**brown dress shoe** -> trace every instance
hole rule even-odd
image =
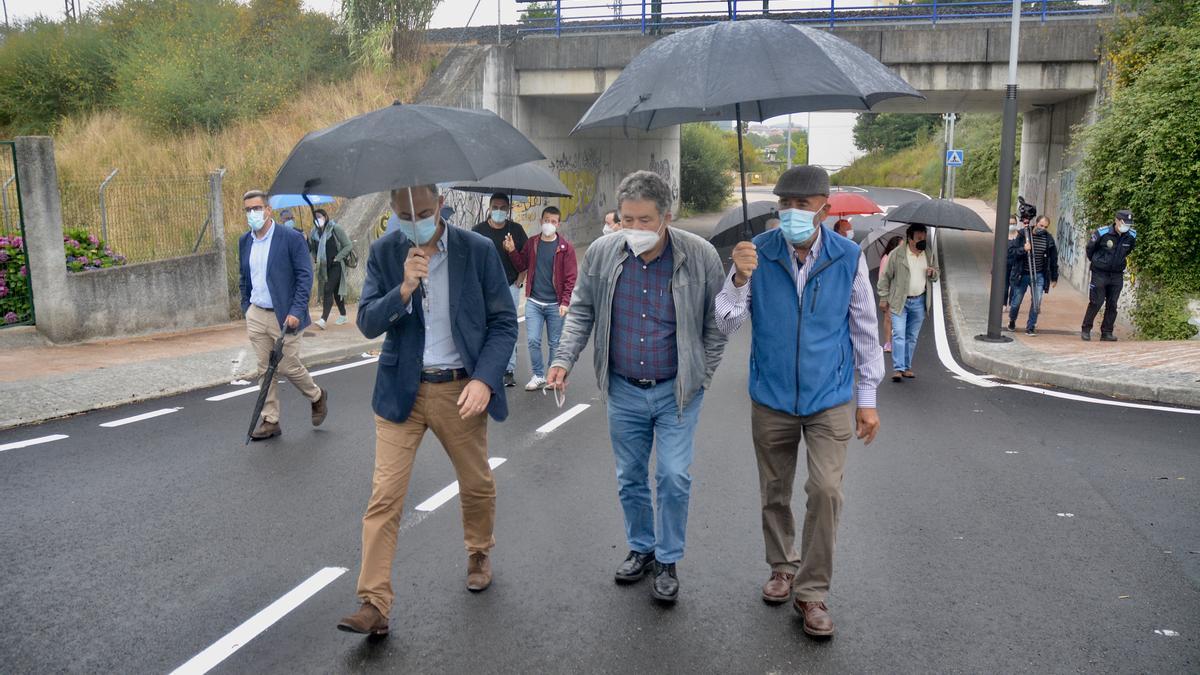
[[[824,602],[813,602],[803,601],[797,598],[793,604],[794,609],[804,617],[804,630],[807,635],[818,637],[828,637],[834,635],[834,625],[832,619]]]
[[[907,370],[902,373],[903,378],[912,379],[916,377],[914,373],[911,369]]]
[[[762,597],[765,602],[772,604],[781,604],[791,599],[792,595],[792,584],[795,574],[778,571],[772,571],[770,578],[763,587],[762,592]]]
[[[265,440],[273,437],[281,435],[281,428],[278,422],[269,422],[263,418],[255,431],[251,434],[251,438],[255,441]]]
[[[377,636],[383,636],[389,633],[388,619],[371,604],[364,602],[357,612],[344,618],[338,623],[337,628],[342,631]]]
[[[490,585],[492,581],[492,571],[490,559],[487,553],[479,552],[469,554],[468,567],[467,586],[470,591],[475,592],[479,592],[487,589]]]
[[[322,388],[320,398],[316,401],[312,403],[312,424],[314,427],[319,426],[324,422],[327,415],[327,409],[328,395],[327,391]]]

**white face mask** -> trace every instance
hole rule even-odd
[[[612,226],[607,223],[603,225],[602,231],[602,235],[606,235],[610,234],[615,231]]]
[[[852,240],[854,237],[854,231],[851,227],[851,229],[847,230],[844,235],[845,237]]]
[[[318,217],[315,221],[316,226],[319,227],[323,227],[325,224],[325,219],[321,217]]]
[[[552,223],[543,223],[541,226],[541,231],[543,236],[548,237],[552,237],[556,234],[557,230],[557,226]]]
[[[627,227],[620,231],[625,238],[626,242],[635,256],[639,256],[652,249],[659,243],[661,236],[661,231],[657,230],[653,231],[641,230]]]
[[[1122,222],[1118,222],[1116,226],[1119,233],[1126,233],[1130,229],[1128,224]]]

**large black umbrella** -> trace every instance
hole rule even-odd
[[[910,201],[887,213],[886,220],[897,223],[916,224],[949,229],[984,232],[991,232],[991,230],[980,216],[969,208],[949,200],[939,199]]]
[[[247,445],[251,442],[253,433],[258,425],[277,367],[282,356],[284,333],[280,334],[275,343],[269,358],[268,365],[262,377],[259,387],[259,393],[252,414],[246,440]]]
[[[572,194],[555,173],[538,163],[532,162],[505,169],[476,181],[467,181],[454,183],[450,187],[456,190],[485,194],[502,193],[513,195],[545,197],[571,197]]]
[[[391,106],[357,116],[327,128],[309,133],[296,145],[276,176],[269,192],[301,194],[317,193],[347,197],[354,197],[414,185],[478,179],[514,165],[544,159],[543,154],[523,135],[511,125],[490,111],[397,103]]]
[[[747,221],[752,237],[766,231],[766,223],[773,218],[778,218],[778,202],[763,200],[748,204],[745,216],[740,206],[734,208],[725,213],[708,234],[708,240],[717,249],[723,260],[727,260],[732,249],[738,242],[743,240]],[[744,220],[747,214],[750,219]]]
[[[745,21],[727,21],[682,31],[657,41],[639,53],[580,120],[574,131],[602,127],[631,127],[647,130],[689,122],[737,120],[743,208],[746,204],[741,128],[742,120],[763,120],[788,113],[823,110],[868,110],[881,101],[900,96],[924,97],[872,56],[848,42],[827,32],[765,19]],[[742,220],[749,221],[748,211]]]

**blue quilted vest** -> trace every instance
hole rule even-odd
[[[811,265],[801,304],[797,295],[791,260],[794,251],[779,229],[770,230],[753,238],[759,254],[759,265],[752,277],[751,301],[752,323],[752,347],[750,361],[749,392],[752,400],[769,408],[795,416],[808,416],[848,402],[853,398],[854,358],[848,318],[851,293],[860,253],[859,245],[822,226],[820,254]]]

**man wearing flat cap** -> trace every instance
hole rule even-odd
[[[774,191],[779,198],[779,226],[733,248],[733,268],[715,303],[717,325],[729,336],[751,315],[770,319],[753,323],[748,392],[752,400],[752,433],[759,472],[763,530],[770,576],[762,591],[762,600],[773,605],[788,602],[804,617],[804,632],[820,638],[833,635],[834,626],[825,602],[830,585],[838,519],[843,499],[841,484],[849,441],[855,435],[869,444],[877,434],[876,390],[884,372],[884,359],[878,340],[874,294],[860,246],[820,224],[828,212],[829,178],[823,168],[799,165],[781,175]],[[805,444],[808,475],[801,547],[797,552],[791,497],[801,441]]]
[[[1090,341],[1093,324],[1102,305],[1105,309],[1101,325],[1101,341],[1117,341],[1114,332],[1119,297],[1123,288],[1126,259],[1135,246],[1137,234],[1134,228],[1134,216],[1130,210],[1122,209],[1115,212],[1113,225],[1102,227],[1093,233],[1086,247],[1086,255],[1090,262],[1091,278],[1089,286],[1089,302],[1081,327],[1081,340]]]

